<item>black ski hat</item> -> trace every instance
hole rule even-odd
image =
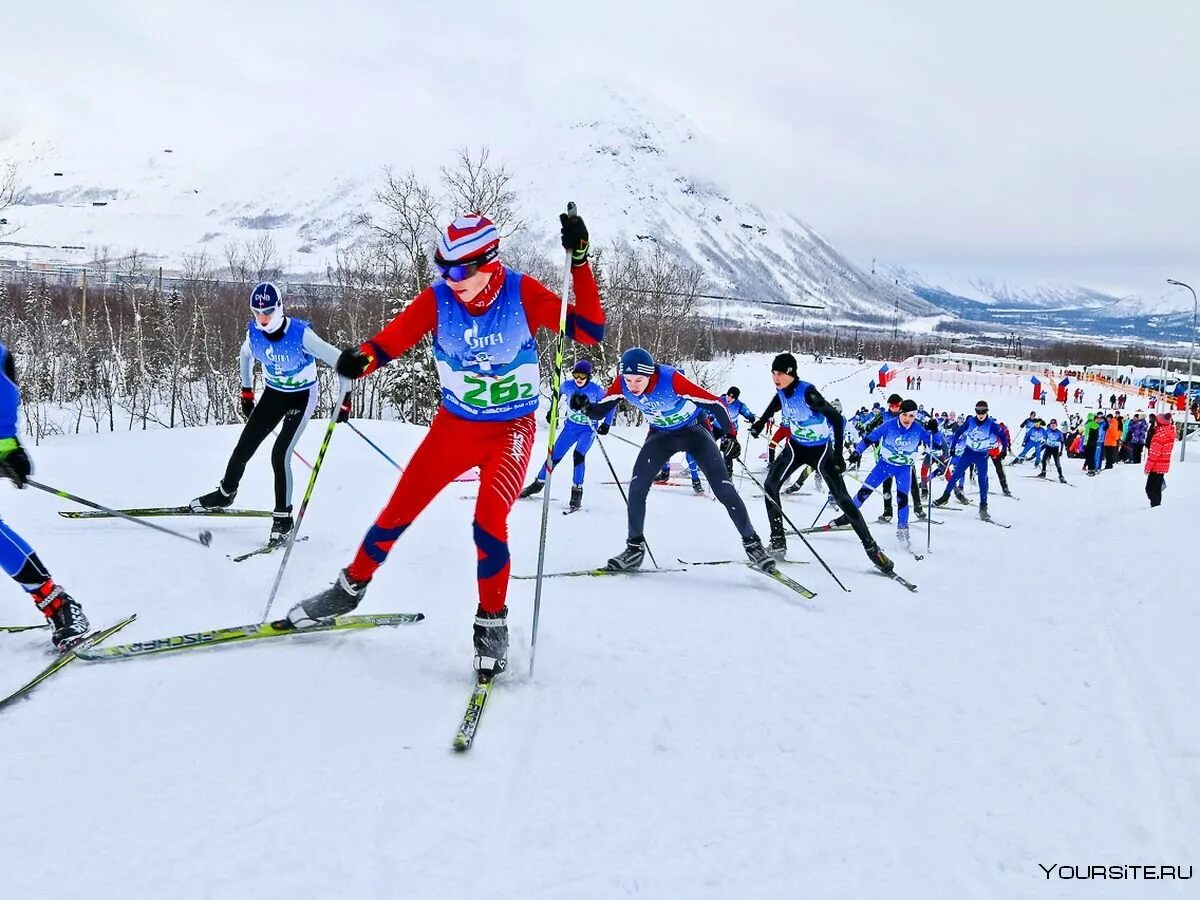
[[[916,412],[918,408],[917,403],[911,399],[906,399],[901,402],[899,411],[901,413],[912,412]]]
[[[730,386],[727,391],[726,394],[736,399],[740,399],[740,389],[735,386]]]
[[[780,353],[774,358],[771,368],[772,372],[778,372],[795,377],[797,374],[797,361],[793,354],[789,353]]]
[[[887,404],[889,405],[900,404],[902,401],[901,395],[894,393],[887,398]]]

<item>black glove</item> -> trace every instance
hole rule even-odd
[[[930,419],[926,429],[933,433],[937,433],[939,430],[939,424],[937,419]]]
[[[570,399],[570,405],[571,409],[579,411],[586,410],[590,403],[589,399],[585,394],[579,393],[574,393]]]
[[[244,417],[249,418],[253,411],[255,406],[255,400],[253,390],[249,388],[242,388],[240,394],[240,401],[241,411]]]
[[[760,437],[763,430],[763,426],[756,423],[750,427],[749,432],[750,436],[756,439]]]
[[[344,423],[348,421],[351,415],[351,395],[347,393],[336,414],[336,421],[339,423]]]
[[[32,470],[31,462],[17,438],[0,440],[0,476],[10,479],[17,488],[23,488]]]
[[[562,244],[565,250],[572,254],[572,267],[582,266],[587,263],[589,251],[589,237],[586,225],[581,216],[562,213],[560,216]]]
[[[355,379],[363,376],[372,361],[370,356],[357,347],[349,347],[342,350],[335,368],[338,374],[346,378]]]
[[[735,444],[736,439],[733,435],[726,433],[720,439],[719,443],[720,451],[723,457],[728,458]]]
[[[553,409],[548,409],[545,417],[545,421],[549,424],[552,422],[553,414]]]
[[[858,463],[861,459],[861,454],[856,450],[852,450],[848,457],[848,462],[853,465]],[[841,458],[838,456],[833,458],[836,460]],[[845,468],[845,462],[843,462],[843,472]]]
[[[601,422],[597,428],[597,434],[601,436],[609,434],[610,427],[607,422]]]
[[[1001,448],[998,458],[1002,461],[1006,458],[1008,454],[1008,450],[1004,448]]]
[[[831,457],[831,468],[834,473],[839,475],[845,473],[847,466],[847,461],[840,453]],[[853,462],[855,457],[859,457],[857,453],[851,453],[851,459]]]

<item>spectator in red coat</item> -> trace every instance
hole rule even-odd
[[[1175,429],[1169,412],[1153,415],[1148,434],[1146,448],[1146,459],[1144,470],[1147,475],[1145,491],[1152,508],[1160,505],[1165,484],[1165,477],[1170,467],[1170,459],[1175,440]]]

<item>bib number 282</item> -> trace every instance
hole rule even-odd
[[[534,385],[526,382],[518,382],[514,373],[492,380],[472,375],[464,375],[464,381],[469,388],[463,396],[463,402],[471,406],[482,409],[502,405],[520,399],[527,399],[533,396]]]

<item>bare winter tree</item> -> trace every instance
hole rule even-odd
[[[447,203],[452,215],[475,212],[480,212],[494,222],[502,237],[507,238],[519,233],[525,226],[524,220],[520,217],[512,173],[502,164],[491,164],[490,151],[485,145],[475,157],[467,147],[460,148],[456,164],[452,168],[441,167],[442,182],[447,195]]]
[[[18,169],[15,162],[0,162],[0,219],[4,219],[3,213],[10,207],[14,205],[20,200],[21,194],[18,178]],[[8,234],[16,230],[14,225],[2,224],[0,228],[0,235]]]
[[[414,276],[410,288],[414,296],[429,284],[430,276],[428,254],[438,230],[440,210],[431,188],[419,179],[411,169],[398,177],[390,168],[385,170],[384,184],[374,195],[375,202],[382,208],[378,215],[367,212],[360,213],[357,222],[368,229],[375,239],[377,244],[389,257],[393,270],[397,273],[405,271]]]

